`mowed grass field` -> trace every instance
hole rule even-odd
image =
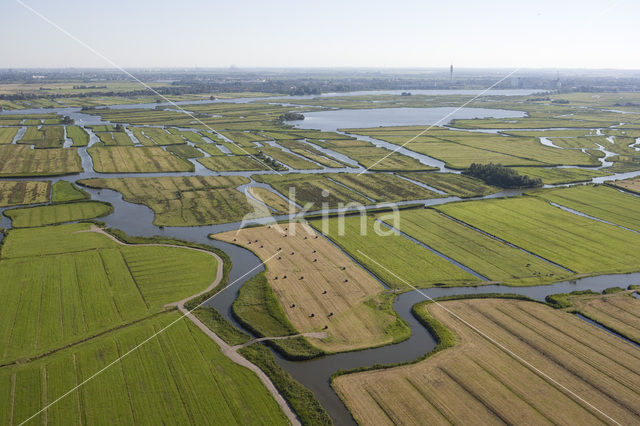
[[[73,425],[90,424],[209,424],[213,422],[226,425],[263,424],[287,425],[287,421],[275,401],[254,373],[234,363],[221,352],[218,346],[189,320],[182,319],[119,362],[33,419],[29,424]],[[0,368],[0,424],[18,425],[83,381],[152,335],[179,318],[179,313],[165,313],[139,323],[125,327],[35,361]]]
[[[266,165],[250,156],[246,155],[221,155],[198,159],[198,162],[208,169],[214,171],[249,171],[270,170]]]
[[[88,148],[88,152],[91,156],[95,170],[100,173],[175,172],[193,171],[195,167],[191,163],[176,156],[166,151],[159,147],[133,147],[123,146],[101,147],[96,147]]]
[[[640,410],[637,403],[640,397],[640,351],[623,340],[579,319],[573,315],[533,302],[498,299],[443,301],[442,305],[527,362],[520,362],[436,304],[422,303],[415,308],[419,316],[437,321],[452,332],[445,330],[447,342],[455,345],[412,365],[338,376],[332,384],[360,425],[410,424],[596,424],[613,422],[594,409],[596,407],[619,424],[637,424],[640,420]],[[531,365],[594,406],[589,406],[536,371]]]
[[[471,228],[457,222],[432,209],[412,209],[400,211],[400,227],[401,231],[462,264],[490,280],[513,285],[534,285],[558,281],[571,275],[566,271],[534,256],[483,234]]]
[[[543,183],[549,185],[562,184],[591,181],[592,178],[596,177],[605,176],[611,174],[603,170],[596,170],[573,168],[555,168],[525,167],[515,167],[514,169],[521,175],[529,176],[531,178],[538,178],[542,179]]]
[[[266,209],[262,206],[263,210],[248,201],[246,196],[235,188],[243,184],[250,183],[248,178],[237,176],[214,176],[189,177],[130,178],[106,179],[93,179],[83,180],[79,182],[90,187],[111,189],[122,193],[125,200],[130,202],[147,205],[155,212],[154,224],[161,226],[192,226],[239,221],[246,215],[266,215]]]
[[[609,185],[623,189],[633,193],[640,194],[640,178],[632,178],[630,179],[622,180],[608,183]]]
[[[84,191],[80,190],[76,185],[68,181],[60,180],[53,184],[52,189],[52,202],[56,203],[81,200],[89,198],[89,194]]]
[[[551,205],[545,201],[532,197],[499,199],[454,203],[435,207],[440,211],[542,257],[580,274],[589,274],[609,272],[627,272],[639,270],[640,261],[633,248],[640,246],[640,235],[626,230],[567,212]]]
[[[329,179],[329,175],[315,174],[293,174],[275,175],[255,175],[251,177],[258,182],[269,184],[272,188],[301,206],[311,203],[310,211],[320,210],[326,207],[331,208],[337,208],[340,204],[355,203],[363,205],[372,204],[373,202],[352,190]]]
[[[36,227],[101,217],[109,214],[113,211],[113,207],[109,204],[95,201],[89,201],[85,202],[80,202],[59,204],[24,208],[18,208],[5,211],[4,214],[12,220],[12,226],[16,228],[31,227]]]
[[[640,232],[640,198],[608,186],[593,186],[589,185],[540,191],[534,193],[535,196],[594,217],[632,229]]]
[[[0,181],[0,207],[5,207],[19,205],[24,205],[40,203],[45,203],[49,201],[51,192],[51,182],[47,181]]]
[[[35,149],[22,145],[0,145],[0,176],[43,176],[77,173],[82,171],[81,161],[76,149],[71,148]]]
[[[403,173],[402,176],[422,183],[451,195],[463,198],[486,195],[497,192],[501,189],[487,185],[480,180],[460,174],[450,173],[418,172]]]
[[[386,173],[378,173],[356,174],[339,173],[325,176],[344,185],[371,199],[381,202],[392,202],[421,199],[439,198],[441,195],[392,174]]]
[[[446,162],[449,167],[459,169],[467,168],[473,162],[487,163],[492,162],[507,166],[556,165],[599,165],[598,161],[593,157],[578,150],[563,150],[542,145],[537,138],[451,130],[452,129],[435,128],[406,144],[409,139],[419,133],[422,129],[414,126],[415,132],[410,136],[406,135],[408,127],[397,128],[389,127],[385,128],[361,129],[353,129],[349,131],[371,136],[398,145],[405,144],[407,149],[434,157]]]
[[[268,260],[266,275],[269,283],[275,292],[286,315],[293,325],[301,333],[325,331],[328,336],[322,339],[310,338],[310,342],[319,349],[328,352],[346,351],[387,344],[395,340],[396,334],[408,331],[403,323],[391,312],[381,306],[384,287],[327,240],[306,224],[285,224],[250,228],[212,235],[217,239],[238,244],[253,251],[264,261]]]
[[[405,280],[415,287],[424,288],[435,286],[457,286],[469,284],[476,285],[482,283],[480,279],[425,248],[403,236],[393,232],[370,216],[363,218],[359,216],[346,216],[341,227],[341,218],[332,218],[326,221],[318,220],[312,220],[308,222],[326,235],[355,259],[378,277],[390,287],[405,291],[411,289],[401,280]],[[379,216],[384,219],[384,215]]]
[[[19,129],[19,127],[3,127],[1,128],[0,129],[0,144],[11,144],[13,141]]]
[[[90,140],[89,134],[81,127],[73,125],[71,126],[66,126],[66,131],[67,137],[71,138],[73,142],[73,146],[79,147],[80,146],[87,146]]]
[[[278,213],[283,214],[287,214],[291,212],[297,212],[299,209],[295,205],[290,203],[279,195],[265,188],[261,187],[257,187],[249,187],[248,190],[249,194],[267,205],[272,208]]]
[[[169,247],[140,247],[119,245],[104,235],[89,231],[90,224],[67,225],[11,230],[5,238],[0,255],[0,298],[6,306],[0,312],[0,360],[7,361],[34,356],[110,329],[145,317],[163,309],[165,304],[185,298],[208,287],[215,277],[217,265],[215,258],[201,251]]]
[[[576,310],[582,314],[604,326],[640,344],[640,299],[635,298],[628,292],[618,292],[620,293],[597,295],[591,295],[569,296],[570,300],[573,305],[570,310]]]

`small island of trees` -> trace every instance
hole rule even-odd
[[[538,178],[533,179],[527,176],[520,175],[516,170],[495,163],[484,164],[472,163],[467,171],[461,173],[478,178],[488,184],[505,188],[529,188],[542,186],[542,180]]]

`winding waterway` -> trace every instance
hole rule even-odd
[[[352,417],[329,384],[330,376],[338,370],[392,363],[411,361],[432,350],[436,343],[431,335],[411,314],[411,306],[426,299],[423,293],[432,298],[454,295],[488,293],[511,293],[524,295],[537,300],[543,300],[549,294],[589,289],[599,291],[612,286],[624,287],[640,283],[640,273],[620,275],[605,275],[555,283],[551,285],[531,287],[511,287],[499,285],[489,285],[472,287],[433,288],[401,294],[395,297],[394,308],[398,314],[411,328],[411,337],[406,341],[392,345],[354,352],[331,355],[307,361],[288,361],[276,353],[277,363],[299,381],[311,389],[337,425],[354,423]],[[230,257],[233,263],[230,273],[228,287],[213,298],[207,304],[216,308],[235,326],[242,329],[230,314],[231,305],[237,296],[237,291],[247,279],[264,270],[261,260],[250,251],[234,245],[209,239],[207,235],[236,229],[240,226],[240,222],[206,226],[182,227],[158,227],[153,224],[153,211],[146,206],[123,201],[121,194],[112,190],[85,188],[90,194],[92,199],[111,203],[114,207],[113,213],[101,219],[107,226],[120,229],[130,235],[141,236],[159,235],[212,246],[222,250]],[[202,175],[239,175],[248,177],[253,174],[274,172],[235,172],[217,173],[198,166],[194,172],[176,173],[105,174],[95,172],[86,148],[79,148],[83,169],[82,173],[70,176],[36,178],[42,180],[75,180],[96,177],[110,178],[119,177],[187,176]],[[339,127],[370,127],[372,123],[369,118],[356,119],[358,113],[352,110],[323,112],[346,114],[349,120],[314,126],[318,121],[311,119],[304,126],[334,131]],[[108,124],[96,116],[81,113],[77,107],[29,110],[34,113],[52,112],[72,116],[78,125],[95,124]],[[361,111],[376,111],[377,125],[398,125],[399,121],[403,124],[429,124],[424,118],[424,111],[412,112],[411,120],[399,119],[395,121],[389,118],[389,111],[374,110]],[[406,150],[403,154],[411,156],[426,164],[435,165],[444,171],[444,164],[438,160]],[[442,204],[460,200],[457,196],[425,200],[415,200],[406,203],[420,202],[426,205]],[[314,170],[315,173],[360,172],[362,167],[355,168]],[[594,182],[637,176],[640,172],[633,172],[594,179]],[[522,190],[508,190],[482,198],[520,196]],[[479,111],[463,111],[463,115],[454,118],[466,118],[479,114]],[[502,116],[495,110],[482,110],[483,116]],[[123,108],[142,107],[156,108],[157,104],[119,106]],[[10,220],[3,216],[0,226],[10,228]],[[395,145],[373,141],[379,146],[395,149]],[[523,116],[518,111],[508,111],[509,116]],[[247,102],[246,98],[218,102]],[[285,173],[307,173],[311,171],[288,171]],[[91,132],[91,144],[98,140]],[[0,111],[5,114],[25,111]],[[252,181],[249,185],[262,186]],[[9,180],[16,180],[21,178],[2,178]],[[407,115],[403,112],[398,117]],[[338,124],[349,122],[344,126]]]

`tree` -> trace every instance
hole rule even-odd
[[[540,178],[531,179],[530,177],[521,175],[515,170],[501,165],[492,163],[486,164],[472,163],[467,171],[461,173],[478,178],[488,184],[505,188],[526,188],[543,186]]]

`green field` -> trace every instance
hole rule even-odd
[[[144,145],[163,145],[184,144],[185,140],[178,134],[172,133],[160,128],[148,127],[132,127],[131,129],[135,137]]]
[[[640,198],[622,192],[616,189],[606,186],[593,186],[589,185],[540,191],[533,194],[538,197],[544,199],[597,218],[635,230],[640,232]]]
[[[112,189],[122,193],[125,200],[131,202],[146,205],[155,211],[154,224],[161,226],[193,226],[240,221],[245,215],[256,213],[255,206],[248,203],[246,196],[234,188],[250,182],[248,178],[236,176],[226,177],[170,177],[148,178],[100,179],[89,179],[78,182],[91,187]]]
[[[250,171],[269,170],[268,167],[252,157],[247,155],[221,155],[198,159],[198,162],[207,168],[213,171]]]
[[[166,148],[167,151],[172,153],[184,159],[195,158],[200,158],[204,156],[204,155],[201,151],[194,147],[186,144],[180,145],[171,145]]]
[[[598,161],[593,157],[578,150],[570,150],[553,148],[542,145],[536,137],[515,136],[451,130],[440,128],[433,128],[423,135],[413,138],[423,129],[403,127],[389,127],[387,128],[359,129],[349,129],[350,132],[355,132],[399,145],[404,145],[407,149],[439,159],[445,162],[449,167],[459,169],[468,168],[471,163],[498,163],[506,166],[559,165],[583,165],[590,166],[599,165]]]
[[[165,151],[160,147],[144,147],[122,146],[103,147],[93,146],[87,150],[93,161],[94,169],[101,173],[140,173],[163,172],[181,172],[194,170],[193,164],[170,153]]]
[[[0,127],[0,144],[11,144],[17,133],[19,129],[18,127]]]
[[[7,304],[0,312],[0,323],[5,325],[0,329],[0,360],[7,361],[38,355],[113,328],[145,317],[161,310],[165,304],[184,298],[206,288],[214,280],[217,266],[215,259],[204,252],[172,247],[140,247],[119,245],[104,235],[88,231],[90,224],[73,224],[40,228],[13,229],[7,235],[0,253],[0,275],[4,277],[0,287],[0,298]]]
[[[198,144],[197,143],[197,147],[207,153],[213,156],[223,155],[227,155],[221,151],[216,144],[212,143],[205,143],[207,142]]]
[[[31,149],[27,146],[21,145],[0,145],[0,176],[46,176],[78,173],[82,171],[81,161],[76,149],[71,148],[61,149]]]
[[[51,190],[51,183],[48,181],[8,181],[2,180],[0,183],[0,207],[5,207],[19,205],[24,205],[41,203],[45,203],[49,201]]]
[[[408,178],[425,184],[453,196],[464,198],[487,195],[497,192],[501,189],[486,184],[482,181],[478,179],[460,174],[449,173],[415,172],[413,173],[404,173],[401,175]]]
[[[329,157],[317,150],[311,147],[305,148],[292,148],[291,151],[308,159],[316,162],[330,168],[345,168],[343,167],[353,168],[353,166],[339,161]]]
[[[234,363],[225,356],[213,341],[188,320],[180,320],[131,354],[35,418],[30,424],[209,424],[215,417],[215,423],[229,425],[262,424],[286,425],[287,421],[274,400],[254,373]],[[34,361],[0,368],[0,420],[2,424],[17,425],[137,345],[180,317],[178,313],[166,313],[123,328]]]
[[[611,173],[604,170],[597,170],[574,168],[551,168],[553,169],[534,167],[515,167],[514,169],[521,175],[529,176],[531,178],[538,178],[542,179],[543,184],[553,185],[558,184],[562,184],[591,181],[592,178],[609,175]]]
[[[349,216],[344,219],[344,230],[341,235],[339,224],[340,218],[333,218],[326,221],[328,229],[323,230],[323,220],[313,220],[309,223],[320,230],[366,268],[391,287],[400,289],[405,291],[410,289],[401,279],[405,280],[415,287],[424,288],[443,285],[448,286],[456,286],[470,284],[476,285],[481,283],[479,279],[403,236],[391,232],[383,225],[375,225],[375,219],[369,216],[362,223],[359,216]],[[378,235],[374,226],[386,232],[388,235]],[[364,235],[361,228],[364,223]]]
[[[283,163],[292,169],[299,170],[308,170],[321,169],[322,167],[305,159],[293,154],[288,153],[278,148],[266,145],[262,147],[261,146],[260,151],[279,162]]]
[[[39,130],[37,126],[29,126],[21,139],[16,143],[32,145],[37,148],[59,148],[63,146],[65,141],[64,134],[64,127],[60,126],[41,126]]]
[[[626,230],[572,214],[552,206],[545,201],[531,197],[501,199],[454,203],[436,207],[445,213],[551,261],[577,273],[589,274],[637,271],[640,267],[640,259],[628,247],[636,247],[640,242],[640,235]]]
[[[89,198],[89,194],[84,191],[80,189],[74,184],[67,181],[61,180],[53,183],[52,198],[52,202],[57,203],[87,199]]]
[[[308,203],[312,203],[313,205],[310,211],[319,210],[324,208],[325,204],[330,208],[338,207],[339,203],[350,203],[352,202],[364,205],[373,203],[372,202],[353,191],[328,179],[327,176],[319,174],[289,174],[285,175],[255,175],[251,177],[258,182],[270,184],[276,191],[288,198],[293,187],[293,189],[296,203],[303,206]]]
[[[5,211],[4,214],[12,220],[12,226],[16,228],[35,227],[96,218],[108,215],[113,211],[113,207],[109,204],[95,201],[68,203],[44,206],[22,208],[18,208]]]
[[[76,126],[67,126],[66,128],[67,136],[73,140],[73,146],[87,146],[89,142],[89,135],[82,127]]]
[[[339,174],[326,174],[327,177],[344,185],[356,191],[361,194],[378,202],[394,202],[410,200],[437,198],[441,195],[392,174],[384,173],[351,174],[343,173]]]
[[[133,146],[134,142],[124,130],[123,131],[105,132],[97,132],[96,134],[102,143],[106,146]]]
[[[462,264],[490,280],[512,285],[534,285],[558,281],[570,275],[568,272],[521,250],[512,247],[452,220],[432,209],[412,209],[400,211],[401,218],[400,227],[401,231]]]
[[[425,165],[413,158],[384,148],[380,148],[372,146],[359,147],[330,148],[342,154],[343,154],[356,161],[362,166],[373,171],[425,171],[434,170],[435,168]]]

